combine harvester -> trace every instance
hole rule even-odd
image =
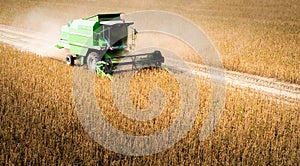
[[[115,13],[111,14],[98,14],[89,18],[85,18],[69,21],[67,25],[62,26],[61,31],[61,37],[58,45],[57,46],[59,49],[64,48],[69,49],[70,54],[66,56],[66,63],[69,65],[75,65],[74,60],[79,60],[81,65],[85,65],[86,64],[89,70],[95,71],[99,74],[111,75],[117,68],[117,66],[132,65],[132,69],[136,69],[140,66],[150,66],[161,67],[162,63],[164,63],[164,57],[162,56],[160,51],[156,51],[148,53],[138,54],[130,54],[133,50],[137,33],[136,29],[132,28],[131,37],[131,44],[128,43],[128,30],[130,25],[135,24],[131,21],[126,21],[122,18],[123,14],[119,13]]]

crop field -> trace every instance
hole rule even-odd
[[[300,104],[284,104],[274,100],[269,100],[267,96],[261,95],[252,96],[250,90],[234,88],[226,93],[226,105],[217,128],[205,141],[199,142],[198,134],[209,107],[209,93],[210,89],[207,83],[199,78],[198,87],[204,97],[200,99],[199,111],[194,126],[182,140],[167,151],[153,155],[141,157],[124,156],[107,150],[94,141],[85,133],[77,116],[72,99],[72,75],[73,69],[58,61],[46,58],[42,58],[29,53],[21,52],[6,46],[1,46],[1,54],[7,56],[1,56],[1,99],[1,110],[0,114],[1,120],[1,163],[23,163],[31,165],[36,163],[51,164],[67,164],[65,163],[96,165],[94,164],[115,165],[123,164],[127,165],[138,164],[156,165],[201,164],[223,164],[227,165],[240,164],[254,165],[258,164],[295,165],[299,160],[300,131],[299,114]],[[113,106],[110,88],[112,83],[107,79],[95,79],[95,90],[98,102],[109,122],[121,130],[136,135],[145,135],[161,129],[169,125],[176,114],[172,113],[178,106],[178,97],[175,92],[179,89],[173,77],[164,71],[146,71],[139,72],[137,77],[133,77],[132,84],[137,84],[137,89],[132,90],[131,99],[136,106],[144,108],[149,106],[149,100],[144,99],[150,86],[147,82],[154,82],[165,91],[169,98],[167,102],[172,102],[156,120],[136,123],[131,120],[121,116]],[[146,90],[142,93],[137,93],[142,89]],[[13,65],[7,66],[7,62]],[[157,82],[156,78],[162,80]],[[100,88],[104,86],[109,89]]]
[[[0,165],[7,165],[298,165],[300,158],[300,102],[277,98],[253,89],[226,85],[226,102],[217,126],[206,140],[200,141],[199,134],[210,109],[213,88],[209,79],[195,75],[196,87],[187,87],[183,93],[197,89],[199,93],[197,114],[194,123],[186,135],[178,142],[165,151],[145,156],[133,156],[116,153],[102,146],[85,131],[74,102],[74,74],[76,70],[93,74],[82,67],[69,67],[64,62],[25,51],[24,52],[0,42]],[[48,27],[49,35],[58,27],[71,19],[84,17],[99,13],[118,11],[131,12],[142,10],[161,10],[173,12],[190,19],[204,30],[220,52],[224,67],[226,70],[262,76],[296,86],[300,85],[300,14],[300,2],[295,0],[247,1],[242,0],[214,1],[177,0],[155,1],[77,1],[54,1],[40,0],[6,1],[0,0],[0,23],[40,31],[41,27]],[[138,109],[149,108],[155,99],[161,97],[159,93],[151,94],[155,87],[165,94],[165,104],[160,115],[152,120],[137,121],[126,116],[120,112],[114,102],[113,92],[124,92],[123,86],[114,89],[113,81],[93,75],[95,96],[102,114],[111,125],[123,132],[137,136],[147,136],[163,130],[175,121],[184,94],[180,93],[180,85],[173,74],[165,70],[153,69],[145,69],[134,73],[128,88],[129,100]],[[187,51],[185,46],[177,46],[175,41],[169,45],[170,39],[166,37],[141,34],[140,40],[147,39],[143,43],[157,44],[181,53],[186,61],[203,63],[191,50]],[[160,142],[167,138],[160,138],[153,147],[161,146]],[[125,72],[112,77],[125,77]],[[184,83],[190,84],[186,78]],[[191,122],[183,122],[184,125]]]
[[[110,12],[121,11],[125,13],[144,10],[161,10],[176,13],[191,20],[204,30],[214,43],[221,54],[224,67],[229,70],[237,71],[274,78],[283,81],[300,84],[300,35],[300,17],[299,13],[300,7],[300,2],[296,0],[263,1],[259,0],[248,1],[244,0],[235,0],[223,1],[219,0],[213,1],[179,0],[172,1],[168,0],[162,2],[158,1],[96,1],[67,1],[52,1],[44,0],[40,1],[32,0],[23,0],[21,1],[1,1],[0,23],[33,29],[45,33],[56,33],[54,30],[59,31],[60,25],[65,24],[68,20],[85,17],[101,12]]]

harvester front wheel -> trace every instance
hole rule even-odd
[[[88,68],[88,69],[92,71],[96,71],[96,62],[100,61],[100,57],[98,53],[94,52],[92,52],[88,54],[87,62]]]
[[[74,64],[74,57],[71,55],[67,55],[66,57],[66,61],[67,65],[73,66]]]

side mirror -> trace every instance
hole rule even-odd
[[[138,32],[135,28],[134,30],[134,34],[135,36]]]

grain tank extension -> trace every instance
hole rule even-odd
[[[81,65],[87,65],[89,70],[102,70],[106,74],[111,74],[116,68],[116,66],[123,65],[132,65],[133,70],[138,65],[150,64],[159,67],[164,61],[164,57],[162,56],[160,51],[156,51],[142,54],[131,54],[130,52],[134,46],[134,42],[137,32],[133,27],[129,33],[129,27],[134,24],[132,21],[126,21],[120,17],[122,17],[122,13],[113,13],[111,14],[100,14],[87,18],[85,18],[69,21],[67,25],[62,26],[61,31],[61,37],[58,46],[56,47],[69,49],[70,55],[66,55],[66,63],[69,65],[74,65],[74,60],[79,60]],[[128,38],[130,32],[131,38],[131,43],[128,43]],[[125,59],[129,59],[126,61],[121,63],[121,59]]]

